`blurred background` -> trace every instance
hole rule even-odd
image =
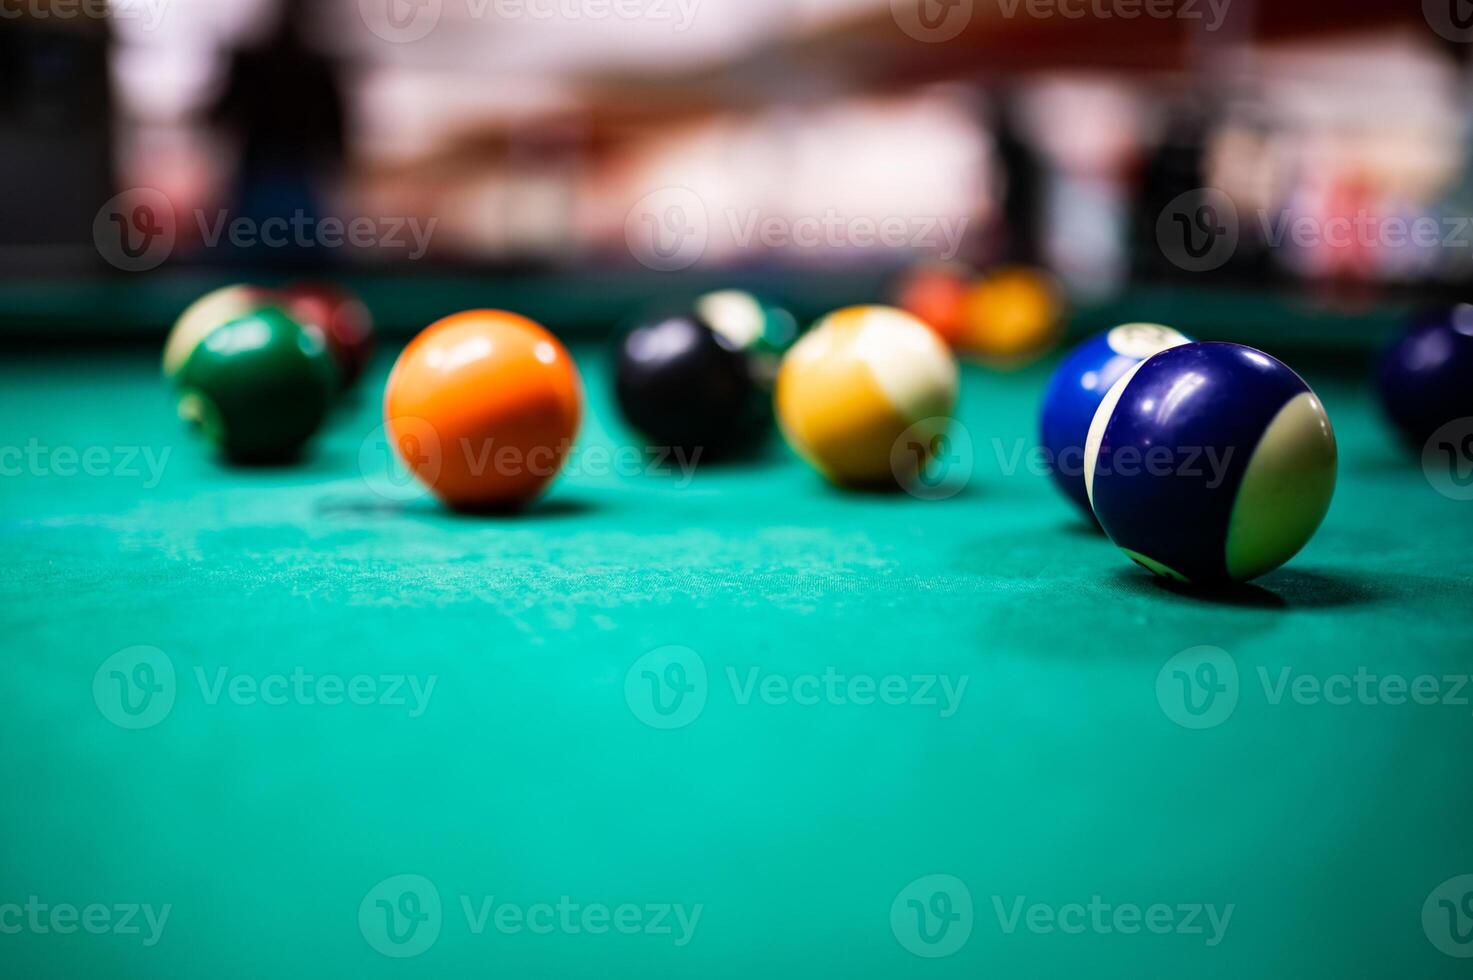
[[[841,302],[877,299],[904,270],[927,260],[1042,265],[1065,287],[1078,331],[1121,319],[1158,319],[1203,335],[1328,347],[1358,345],[1412,306],[1460,296],[1473,280],[1473,11],[1461,0],[1272,3],[1256,0],[216,0],[0,0],[0,328],[25,336],[159,336],[188,300],[216,281],[327,273],[359,288],[387,330],[408,332],[466,305],[511,305],[568,332],[602,330],[651,297],[727,284],[763,287],[810,317]]]

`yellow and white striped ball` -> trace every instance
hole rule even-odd
[[[902,484],[923,466],[946,428],[955,405],[959,370],[946,344],[923,322],[905,311],[885,306],[859,306],[838,310],[822,320],[787,353],[780,368],[776,388],[776,412],[785,437],[794,450],[834,483],[857,486]],[[920,451],[896,452],[902,436]]]

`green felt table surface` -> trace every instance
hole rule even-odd
[[[31,356],[0,365],[4,456],[0,520],[0,975],[19,977],[1140,977],[1467,976],[1473,938],[1473,779],[1469,779],[1473,504],[1443,497],[1391,442],[1355,378],[1310,372],[1341,437],[1341,483],[1324,529],[1293,563],[1251,588],[1209,598],[1166,590],[1086,527],[1026,460],[1047,365],[1008,375],[967,371],[959,417],[975,448],[966,489],[945,501],[835,492],[779,445],[749,465],[699,465],[689,477],[597,456],[629,440],[615,419],[598,351],[580,348],[591,406],[578,461],[541,505],[520,517],[458,518],[386,481],[376,402],[388,360],[298,468],[223,469],[179,429],[151,355]],[[1217,679],[1215,694],[1182,684]]]

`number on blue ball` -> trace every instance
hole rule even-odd
[[[1040,436],[1056,485],[1094,522],[1083,471],[1085,441],[1097,409],[1112,386],[1141,361],[1161,351],[1192,342],[1189,338],[1169,327],[1144,322],[1119,326],[1083,342],[1069,354],[1056,370],[1045,395],[1041,417]]]

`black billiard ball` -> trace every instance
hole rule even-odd
[[[654,444],[718,455],[750,447],[767,431],[771,420],[770,401],[753,376],[751,363],[736,342],[692,314],[676,314],[639,324],[622,339],[616,352],[615,391],[619,407],[630,426]]]
[[[792,313],[782,306],[743,290],[728,289],[706,294],[696,301],[694,308],[696,316],[728,340],[747,357],[754,379],[769,392],[773,388],[782,358],[798,337],[798,322]]]

